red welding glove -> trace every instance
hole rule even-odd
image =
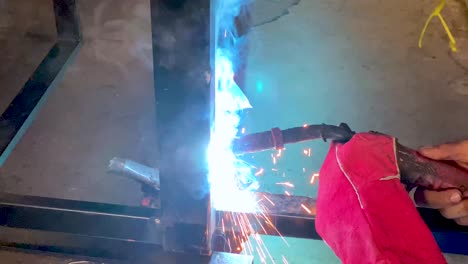
[[[347,144],[333,144],[321,169],[317,203],[317,212],[316,227],[319,234],[345,264],[378,264],[414,263],[437,264],[446,262],[430,231],[421,218],[404,187],[401,183],[395,153],[395,139],[384,135],[369,133],[356,134]]]

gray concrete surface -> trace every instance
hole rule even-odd
[[[72,256],[57,254],[53,254],[36,251],[29,251],[15,250],[3,248],[0,248],[0,258],[2,263],[13,264],[78,264],[126,264],[126,263],[86,257],[76,256]]]
[[[106,174],[106,168],[109,160],[114,156],[130,158],[155,167],[155,152],[154,103],[152,69],[148,62],[151,58],[149,14],[147,1],[78,1],[83,33],[84,43],[75,62],[66,72],[63,80],[57,89],[50,97],[35,121],[0,172],[1,189],[24,194],[43,195],[66,198],[129,204],[137,204],[141,197],[140,186],[126,179]],[[26,70],[19,78],[25,81],[33,68],[16,64],[5,67],[6,75],[11,74],[11,68]],[[34,58],[40,58],[43,53],[40,44],[35,47],[24,45]],[[28,9],[43,4],[39,2],[19,1],[29,3]],[[15,57],[12,61],[23,63],[23,55]],[[20,88],[20,80],[16,83],[9,82],[12,87]],[[23,40],[32,41],[28,34],[22,34]]]
[[[249,34],[249,51],[246,92],[254,108],[248,112],[243,124],[248,134],[278,126],[285,128],[308,123],[337,123],[345,121],[356,131],[376,130],[396,135],[402,143],[415,147],[423,145],[468,138],[468,78],[468,29],[466,10],[461,1],[450,0],[444,14],[456,37],[460,51],[456,54],[451,53],[439,22],[432,22],[421,50],[417,46],[418,34],[437,1],[364,1],[332,0],[328,1],[256,0],[254,7],[254,27]],[[130,158],[152,166],[157,165],[157,154],[154,148],[154,107],[148,0],[77,0],[84,36],[84,44],[74,64],[69,68],[57,90],[53,93],[33,124],[0,171],[0,190],[17,193],[127,204],[136,204],[141,196],[139,186],[129,180],[106,174],[107,161],[114,156]],[[13,51],[1,54],[0,79],[2,93],[0,109],[6,105],[14,93],[27,78],[48,48],[53,32],[47,12],[51,7],[48,0],[0,0],[0,12],[9,16],[0,16],[0,48]],[[262,190],[281,193],[286,190],[275,182],[289,180],[297,186],[289,192],[299,195],[315,195],[317,186],[308,184],[310,174],[318,170],[328,147],[320,141],[287,147],[284,157],[273,167],[269,152],[249,156],[245,159],[268,172],[261,176]],[[277,263],[284,254],[290,263],[339,263],[333,254],[322,242],[288,239],[289,248],[278,238],[264,237]],[[450,256],[451,263],[467,263],[458,256]],[[301,150],[311,147],[312,157],[305,157]],[[21,18],[21,27],[15,31],[13,22]]]

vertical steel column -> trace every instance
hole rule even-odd
[[[161,185],[160,194],[162,215],[161,222],[165,229],[163,243],[165,250],[170,251],[210,253],[210,240],[211,228],[209,227],[214,215],[209,205],[209,191],[206,152],[210,136],[212,97],[212,90],[210,84],[211,69],[210,62],[210,10],[210,0],[151,0],[151,13],[156,107],[157,127],[160,160],[159,164]]]

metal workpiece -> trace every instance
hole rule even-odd
[[[210,139],[211,119],[211,111],[213,106],[212,89],[209,77],[211,73],[210,57],[211,11],[210,0],[173,1],[169,0],[150,0],[153,49],[153,56],[157,127],[157,136],[159,159],[160,184],[161,224],[165,229],[163,237],[163,245],[166,250],[177,252],[196,252],[200,254],[210,254],[209,246],[210,220],[214,215],[209,205],[209,192],[206,150]]]
[[[161,244],[162,231],[160,226],[154,221],[160,218],[160,211],[157,209],[90,202],[20,195],[0,193],[0,226],[8,227],[57,232],[93,237],[109,238],[113,239],[139,241],[156,244]]]
[[[254,193],[261,209],[257,212],[237,212],[217,211],[216,226],[216,230],[213,236],[213,250],[240,253],[244,248],[245,243],[250,235],[260,234],[266,235],[312,239],[321,239],[315,228],[316,202],[314,198],[299,196],[289,196],[280,194],[262,193]]]
[[[224,22],[236,25],[222,37],[215,29],[215,8],[219,1],[211,0],[150,0],[158,147],[159,161],[157,170],[124,160],[115,159],[111,168],[141,182],[145,193],[158,201],[155,208],[130,206],[0,193],[0,246],[128,260],[132,263],[167,263],[246,264],[254,262],[252,257],[228,254],[240,252],[249,235],[260,234],[313,239],[321,239],[315,228],[316,203],[314,198],[265,193],[253,193],[261,208],[258,212],[216,212],[210,205],[206,152],[210,139],[214,103],[213,76],[215,42],[223,48],[231,48],[249,29],[248,9],[239,14],[247,18]],[[4,162],[19,139],[31,123],[37,111],[78,49],[81,38],[75,0],[53,0],[58,40],[0,118],[0,165]],[[316,139],[346,142],[355,134],[345,123],[338,126],[321,124],[304,126],[282,130],[275,128],[269,131],[243,136],[233,141],[233,151],[238,154],[283,148],[287,144]],[[468,183],[463,170],[418,156],[415,151],[397,144],[397,158],[403,182],[436,188],[441,186],[441,175],[448,175],[451,186],[466,190]],[[418,209],[423,219],[435,235],[444,252],[468,254],[466,246],[468,229],[442,217],[436,210]]]
[[[159,170],[156,168],[149,167],[131,160],[119,158],[115,157],[116,158],[111,159],[108,166],[108,171],[111,172],[117,173],[132,179],[143,184],[145,184],[155,189],[155,190],[159,190],[160,187]]]
[[[298,216],[302,216],[307,217],[315,214],[316,201],[314,198],[303,196],[295,196],[280,194],[265,193],[259,192],[254,193],[256,199],[259,203],[260,208],[265,214],[270,215],[279,215]]]
[[[56,42],[13,100],[0,117],[0,166],[3,164],[19,140],[33,121],[43,102],[54,87],[79,48],[79,43],[81,38],[77,16],[76,5],[75,0],[53,0],[55,19],[57,30],[57,38]]]
[[[84,255],[94,257],[129,260],[135,263],[223,263],[244,264],[247,256],[239,257],[215,253],[209,254],[188,251],[180,252],[165,251],[162,245],[163,232],[167,232],[159,220],[160,211],[156,209],[89,202],[0,193],[0,246],[61,253]],[[178,235],[185,236],[191,235],[192,239],[197,239],[197,229],[185,224],[184,228],[177,228]],[[204,236],[203,232],[198,235]]]

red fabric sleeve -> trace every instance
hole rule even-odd
[[[395,152],[395,139],[384,135],[369,133],[356,134],[347,144],[332,144],[321,170],[317,202],[317,213],[316,226],[317,230],[324,240],[345,264],[386,263],[424,263],[435,264],[446,263],[430,231],[422,220],[400,181]]]

